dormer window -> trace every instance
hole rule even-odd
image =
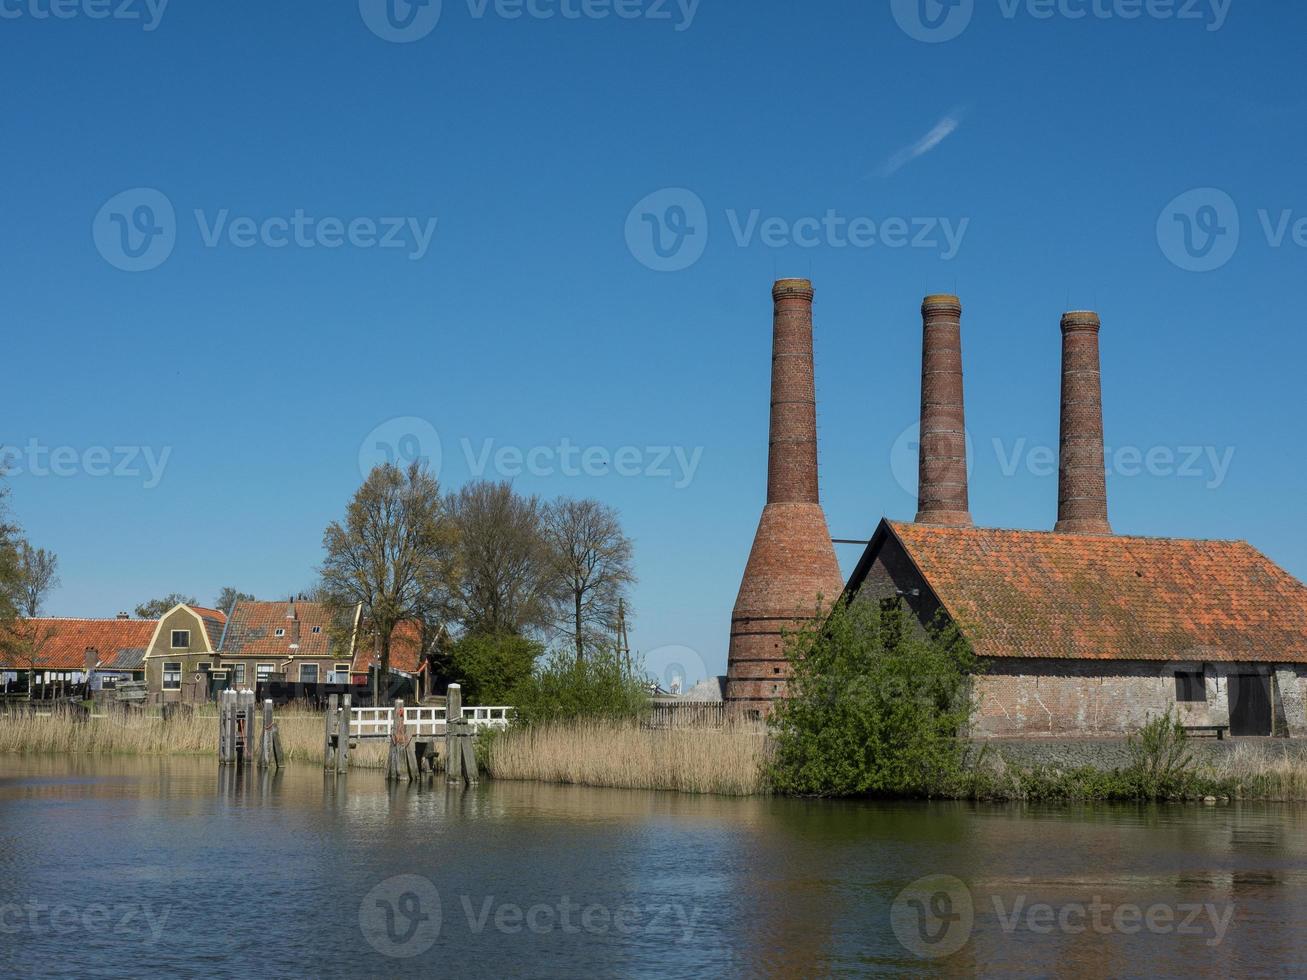
[[[279,628],[275,630],[275,637],[285,637],[285,628]]]
[[[313,626],[311,630],[312,634],[321,634],[321,626]]]

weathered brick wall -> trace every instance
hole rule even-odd
[[[969,733],[977,737],[1027,736],[1104,736],[1130,733],[1170,709],[1185,725],[1229,724],[1228,682],[1223,674],[1237,671],[1237,664],[1205,667],[1207,702],[1177,702],[1176,670],[1203,670],[1203,665],[1166,662],[1095,660],[991,660],[987,674],[973,678],[973,691],[978,707]],[[1280,717],[1288,723],[1288,734],[1300,734],[1307,725],[1302,696],[1307,680],[1307,668],[1289,667],[1277,671],[1274,696]],[[1291,688],[1298,690],[1296,703]]]

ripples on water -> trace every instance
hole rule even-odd
[[[453,792],[440,785],[387,787],[380,773],[360,771],[333,781],[310,767],[236,776],[205,761],[0,759],[0,975],[518,976],[641,977],[936,975],[1210,976],[1307,974],[1307,835],[1303,808],[1282,806],[1038,809],[947,804],[881,804],[727,799],[504,782]],[[959,880],[962,893],[932,883],[926,905],[912,907],[904,886],[933,874]],[[1153,915],[1154,928],[1112,925],[1112,913],[1125,906]],[[1103,930],[1077,911],[1098,903]],[[1198,908],[1191,936],[1175,929]],[[960,948],[947,957],[932,956],[956,938]],[[903,917],[927,906],[940,918]],[[965,905],[974,912],[972,928],[963,934]],[[1223,933],[1212,924],[1233,908]]]

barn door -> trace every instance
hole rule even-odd
[[[1269,736],[1272,730],[1272,717],[1269,675],[1251,674],[1236,674],[1229,677],[1230,715],[1230,730],[1232,735],[1259,736]]]

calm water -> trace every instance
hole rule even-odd
[[[0,757],[0,975],[193,976],[784,977],[987,973],[1083,976],[1307,975],[1307,808],[1256,806],[1028,810],[960,805],[842,804],[726,799],[504,783],[463,791],[402,786],[388,790],[378,772],[358,772],[332,783],[311,767],[236,778],[207,762],[114,760],[91,763]]]

